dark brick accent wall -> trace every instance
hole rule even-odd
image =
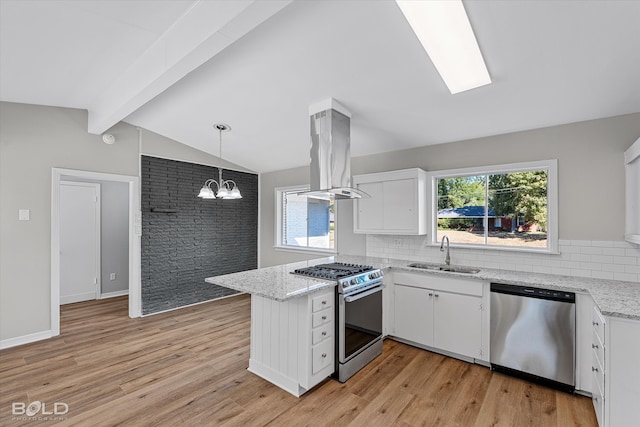
[[[213,167],[147,156],[141,156],[141,198],[142,220],[141,260],[142,312],[148,314],[230,295],[237,292],[229,289],[205,283],[204,279],[208,277],[257,268],[258,206],[258,176],[253,174],[223,169],[223,179],[235,180],[244,198],[235,200],[204,200],[196,197],[205,180],[211,178],[218,180],[218,169]]]

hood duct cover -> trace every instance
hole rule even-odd
[[[348,111],[334,100],[330,99],[320,104],[316,104],[317,112],[313,113],[314,107],[310,108],[311,115],[310,120],[310,138],[311,142],[310,157],[310,191],[301,193],[309,197],[325,199],[354,199],[370,196],[366,193],[351,187],[350,152],[350,119]],[[326,106],[330,107],[319,111],[317,106]]]

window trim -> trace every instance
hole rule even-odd
[[[522,172],[540,170],[548,170],[547,187],[547,240],[548,244],[546,248],[511,247],[507,246],[451,243],[452,247],[507,251],[558,254],[559,250],[558,221],[558,163],[557,159],[546,160],[474,167],[443,170],[429,172],[429,189],[431,193],[429,197],[429,216],[431,235],[429,246],[439,246],[440,242],[436,242],[437,230],[437,197],[438,193],[437,180],[443,178],[450,178],[468,175],[480,175]]]
[[[330,254],[333,255],[337,254],[338,241],[337,232],[338,225],[337,212],[334,212],[334,248],[332,249],[314,248],[299,246],[286,245],[282,243],[282,218],[283,216],[281,198],[282,198],[282,193],[296,191],[300,192],[309,191],[310,188],[308,184],[306,185],[300,185],[281,187],[277,187],[274,189],[275,211],[275,231],[273,248],[279,251],[305,253],[314,253],[324,255]],[[335,202],[334,204],[334,209],[338,210]]]

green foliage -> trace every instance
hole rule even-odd
[[[519,214],[523,215],[526,223],[538,223],[545,231],[547,224],[547,172],[540,170],[488,176],[490,205],[498,216],[513,217]]]
[[[457,208],[468,206],[485,206],[485,183],[488,183],[489,193],[488,207],[495,212],[496,216],[513,218],[523,214],[526,223],[538,223],[545,231],[547,226],[547,172],[543,170],[502,174],[457,177],[438,179],[438,209]],[[466,226],[465,219],[439,219],[439,227],[454,229]]]
[[[438,209],[455,208],[466,206],[473,206],[484,205],[485,193],[484,184],[485,176],[467,176],[463,177],[459,177],[440,179],[438,181]]]

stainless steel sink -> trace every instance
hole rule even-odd
[[[413,268],[425,269],[429,270],[442,271],[466,274],[474,274],[479,273],[480,269],[470,267],[454,266],[441,264],[429,263],[412,263],[407,266]]]

